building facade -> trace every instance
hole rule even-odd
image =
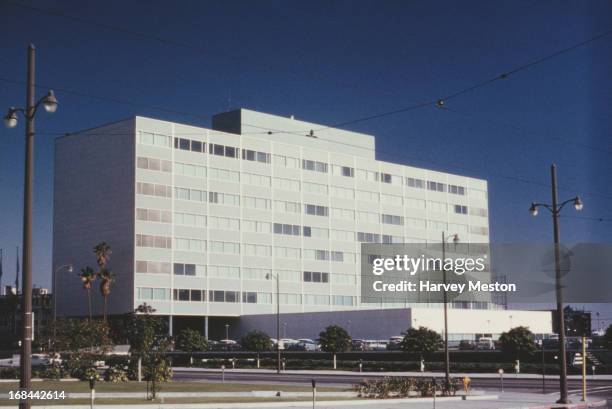
[[[441,231],[459,235],[463,242],[489,243],[487,182],[483,180],[376,160],[375,137],[243,109],[214,116],[212,129],[137,117],[63,137],[56,140],[54,207],[54,265],[71,264],[79,268],[95,263],[92,247],[102,240],[112,245],[111,267],[118,277],[110,295],[109,314],[127,313],[145,302],[153,306],[158,314],[193,325],[199,321],[208,333],[209,318],[233,323],[241,317],[276,312],[276,277],[279,281],[281,311],[286,314],[361,310],[379,308],[360,304],[360,243],[439,243]],[[61,315],[87,315],[86,294],[75,275],[60,274],[56,279],[57,309]],[[101,296],[94,296],[94,314],[101,311]],[[495,312],[490,304],[469,307]],[[410,305],[387,305],[383,307],[406,308]]]

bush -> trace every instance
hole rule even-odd
[[[450,379],[449,385],[445,387],[443,380],[435,383],[433,379],[397,377],[384,377],[386,378],[367,380],[354,386],[355,391],[362,397],[378,399],[416,397],[428,397],[433,396],[434,392],[441,391],[443,395],[454,395],[457,387],[457,381],[453,378]]]
[[[5,368],[0,368],[0,379],[19,379],[19,368],[7,367]]]
[[[54,363],[54,364],[42,370],[40,374],[42,378],[47,379],[58,380],[67,376],[67,373],[63,367],[59,363]]]
[[[105,371],[104,376],[104,380],[107,382],[116,383],[129,382],[128,373],[125,366],[121,365],[115,365],[111,366]]]

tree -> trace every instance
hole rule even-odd
[[[91,267],[87,266],[87,267],[81,269],[79,275],[83,285],[83,289],[87,291],[88,301],[89,317],[89,321],[92,322],[92,313],[91,290],[94,282],[96,278],[96,275],[94,271]]]
[[[208,343],[204,337],[197,331],[193,329],[189,328],[185,328],[177,335],[175,344],[176,348],[182,351],[187,352],[200,352],[208,350]]]
[[[99,271],[98,275],[101,281],[100,286],[100,292],[104,299],[103,316],[105,323],[107,320],[108,298],[110,294],[110,290],[111,284],[115,281],[115,277],[114,273],[110,270],[104,267]]]
[[[608,349],[612,349],[612,324],[610,325],[609,325],[605,332],[603,337],[604,339],[604,346]]]
[[[96,245],[93,250],[96,256],[96,261],[99,268],[97,275],[101,279],[100,290],[104,300],[103,314],[103,318],[106,323],[107,320],[108,298],[110,294],[110,289],[111,285],[115,280],[114,274],[107,266],[110,256],[112,252],[110,246],[105,242],[101,242]]]
[[[273,344],[269,336],[265,332],[257,330],[254,330],[247,333],[241,338],[240,343],[243,348],[248,351],[252,351],[257,352],[267,351],[272,349]]]
[[[320,332],[318,340],[323,351],[333,353],[333,366],[335,370],[337,368],[336,355],[339,352],[344,352],[350,350],[352,342],[351,337],[345,329],[337,325],[332,325],[327,327],[324,331]]]
[[[150,306],[145,303],[136,308],[134,312],[125,315],[125,322],[124,331],[130,345],[130,352],[132,359],[130,361],[130,373],[133,375],[136,365],[141,361],[144,377],[151,385],[149,398],[154,399],[159,389],[159,383],[171,380],[172,376],[172,370],[170,362],[167,356],[170,346],[170,340],[166,333],[167,333],[165,325],[161,317],[154,315],[155,310]]]
[[[436,332],[426,327],[422,326],[418,328],[410,328],[402,334],[404,337],[400,344],[400,348],[405,351],[418,353],[422,356],[437,351],[442,345],[442,337]]]
[[[537,349],[534,340],[534,335],[527,327],[519,326],[509,330],[508,332],[503,332],[500,336],[499,340],[501,345],[501,351],[518,359],[526,355],[530,355]]]

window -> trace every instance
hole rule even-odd
[[[209,266],[208,273],[209,277],[225,278],[230,279],[240,279],[240,268],[236,266],[220,266],[214,265],[216,266]]]
[[[331,261],[336,262],[343,262],[344,260],[344,253],[339,251],[333,251],[329,254],[331,254]]]
[[[264,210],[269,210],[271,207],[271,201],[268,199],[261,198],[248,196],[243,196],[244,202],[244,206],[246,207]]]
[[[358,220],[373,223],[380,223],[380,217],[378,213],[365,211],[359,211],[358,210],[357,215]]]
[[[242,159],[244,160],[255,161],[263,163],[270,163],[271,161],[271,156],[269,153],[254,151],[252,150],[242,149]]]
[[[141,182],[137,182],[136,187],[136,193],[145,195],[161,197],[165,197],[169,198],[172,194],[172,189],[170,186]]]
[[[393,195],[387,194],[381,194],[381,202],[398,206],[402,206],[404,202],[402,196]]]
[[[380,243],[380,235],[375,233],[359,232],[357,234],[357,241],[361,242],[372,243]]]
[[[270,274],[272,274],[272,270],[264,268],[258,268],[244,267],[243,272],[242,279],[259,280],[267,280]]]
[[[297,259],[301,258],[301,250],[300,248],[288,247],[275,247],[275,256],[280,258],[284,258]]]
[[[447,213],[448,207],[446,203],[434,201],[428,201],[427,204],[429,211],[434,212],[443,213]]]
[[[138,220],[145,221],[167,223],[172,223],[172,216],[170,210],[160,210],[152,209],[136,208],[136,217]]]
[[[354,177],[354,168],[350,167],[343,166],[342,169],[342,176],[349,177]]]
[[[334,305],[343,306],[352,306],[354,305],[355,297],[351,296],[338,295],[334,295],[333,298],[333,303]]]
[[[426,227],[426,222],[424,219],[410,218],[405,218],[405,224],[410,227],[412,228],[423,229]]]
[[[303,183],[303,188],[304,192],[313,193],[323,195],[328,195],[328,186],[326,185],[316,183],[304,182]]]
[[[172,248],[171,239],[170,237],[139,234],[136,234],[136,246],[139,247],[160,248],[164,248],[168,249]]]
[[[461,186],[453,185],[448,185],[448,192],[452,194],[461,195],[465,195],[465,188]]]
[[[357,199],[365,201],[369,201],[378,202],[379,200],[379,196],[378,192],[374,192],[361,190],[357,190],[356,193]]]
[[[406,180],[406,185],[410,187],[415,188],[424,189],[425,187],[425,181],[421,179],[419,179],[407,177]]]
[[[203,178],[206,177],[206,167],[190,164],[180,163],[176,162],[174,167],[175,169],[175,174],[180,175],[194,177],[199,177]]]
[[[274,155],[274,165],[279,166],[291,168],[299,168],[299,160],[298,158],[281,155]]]
[[[217,204],[221,204],[229,206],[239,206],[240,204],[239,196],[233,194],[214,192],[209,192],[208,199],[209,197],[209,203]]]
[[[271,233],[271,223],[252,220],[242,220],[242,230],[245,231],[255,232],[262,233]]]
[[[329,305],[329,296],[327,295],[320,295],[306,294],[308,295],[304,295],[304,298],[305,304],[312,305]]]
[[[426,208],[426,204],[425,200],[419,199],[409,198],[405,198],[404,200],[406,205],[411,208],[418,209],[424,209]]]
[[[202,190],[177,187],[175,187],[175,198],[181,200],[187,200],[201,202],[205,201],[207,196],[207,192]]]
[[[242,295],[242,302],[245,303],[257,303],[257,293],[255,292],[243,292]]]
[[[258,186],[262,186],[269,187],[271,184],[271,177],[269,176],[255,174],[247,173],[242,173],[242,183],[249,185]]]
[[[240,173],[236,171],[226,170],[227,169],[209,168],[209,177],[213,179],[230,182],[238,183],[240,180]]]
[[[165,262],[151,261],[147,261],[137,260],[135,264],[135,273],[162,274],[170,274],[171,272],[170,263]]]
[[[375,182],[379,180],[379,176],[378,172],[374,171],[361,169],[357,169],[356,173],[358,178],[363,180]]]
[[[387,173],[382,173],[381,172],[380,177],[381,182],[386,183],[392,184],[392,175]]]
[[[275,202],[275,210],[277,211],[284,212],[297,213],[301,213],[301,204],[298,202],[276,201]]]
[[[299,191],[300,189],[300,181],[298,180],[283,178],[274,178],[274,187],[277,188],[287,190],[295,191]]]
[[[155,134],[146,132],[139,132],[138,141],[141,144],[152,145],[160,147],[171,148],[171,144],[172,138],[169,136],[159,134]]]
[[[487,217],[488,213],[487,209],[474,207],[470,207],[469,212],[470,215],[478,216],[483,217]]]
[[[302,168],[306,170],[315,171],[325,173],[329,172],[328,171],[328,164],[326,163],[310,160],[303,159],[302,162]]]
[[[209,216],[209,226],[211,229],[230,230],[236,231],[240,229],[240,219],[213,216]]]
[[[446,190],[446,186],[445,184],[433,181],[428,181],[427,184],[428,190],[441,192],[445,192]]]
[[[239,243],[230,242],[214,241],[210,241],[209,247],[209,251],[215,253],[238,254],[240,254],[240,247]]]
[[[175,240],[175,249],[183,251],[193,251],[200,252],[204,251],[206,242],[202,240],[196,239],[184,238],[177,237]]]
[[[477,235],[488,235],[488,228],[483,226],[470,226],[470,233]]]
[[[186,213],[178,212],[174,212],[174,223],[178,225],[183,225],[195,227],[206,227],[206,216],[204,215]]]
[[[304,207],[305,209],[305,213],[309,215],[322,216],[328,216],[328,207],[324,206],[309,204],[305,204]]]
[[[355,211],[350,209],[335,208],[331,208],[331,215],[333,218],[351,220],[355,220]]]
[[[274,223],[274,233],[277,234],[289,235],[298,236],[300,235],[300,231],[301,229],[299,225],[282,224],[278,223]]]
[[[329,273],[325,272],[318,272],[304,271],[303,274],[303,281],[306,282],[324,283],[328,283],[329,281]]]
[[[172,162],[165,160],[155,158],[139,157],[137,159],[137,167],[141,169],[145,169],[155,171],[172,172]]]
[[[385,244],[390,244],[403,243],[404,241],[403,237],[402,236],[382,235],[382,243]]]
[[[190,140],[181,138],[179,140],[179,149],[182,150],[190,150]]]
[[[143,300],[170,300],[170,290],[166,288],[155,288],[137,287],[137,298]]]
[[[468,210],[467,206],[461,205],[454,205],[454,212],[458,214],[462,214],[464,215],[468,214]]]
[[[355,195],[355,193],[353,189],[340,187],[336,186],[332,186],[331,189],[331,196],[348,199],[354,199]]]
[[[204,266],[197,266],[194,264],[174,263],[173,271],[175,275],[179,275],[192,276],[200,275],[202,274],[197,274],[197,269],[200,273],[203,267]]]
[[[404,223],[403,217],[401,216],[385,214],[381,214],[381,223],[386,224],[403,225]]]
[[[272,251],[271,246],[266,245],[254,244],[247,244],[242,244],[243,251],[244,256],[266,257],[270,257],[272,255]]]
[[[351,241],[351,242],[355,240],[355,234],[353,231],[341,230],[336,230],[332,229],[331,232],[331,236],[332,240],[347,241]]]

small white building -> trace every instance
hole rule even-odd
[[[110,265],[117,277],[109,299],[109,314],[125,314],[145,302],[169,319],[170,331],[194,325],[213,338],[224,337],[226,323],[233,335],[242,328],[239,317],[273,314],[276,310],[276,275],[279,279],[281,314],[305,314],[319,312],[352,312],[384,308],[360,303],[360,242],[405,243],[439,242],[441,231],[460,235],[462,242],[489,243],[487,181],[479,179],[375,160],[375,137],[287,118],[241,109],[214,116],[213,130],[138,116],[56,139],[55,165],[53,265],[73,264],[76,270],[95,263],[92,247],[105,240],[113,249]],[[551,332],[550,313],[517,311],[511,313],[489,303],[481,304],[462,309],[451,309],[450,334],[496,333],[515,325],[527,325],[537,333]],[[88,315],[87,296],[75,274],[58,273],[54,290],[59,315]],[[440,305],[393,305],[412,310],[405,324],[441,329]],[[94,314],[102,314],[102,298],[94,291]]]

